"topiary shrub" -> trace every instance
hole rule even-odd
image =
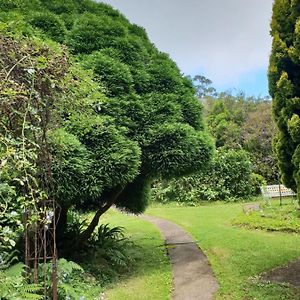
[[[144,173],[151,175],[158,174],[166,178],[170,178],[184,174],[190,174],[202,168],[204,168],[212,155],[214,149],[209,136],[203,132],[198,132],[188,125],[178,124],[162,124],[151,128],[148,133],[148,141],[147,141],[142,154]]]
[[[165,93],[173,93],[181,89],[183,85],[179,70],[175,63],[171,61],[168,55],[163,53],[158,53],[155,57],[154,55],[148,67],[148,71],[151,76],[150,85],[150,91]]]
[[[114,40],[121,37],[124,37],[126,32],[126,27],[120,22],[114,21],[109,17],[104,15],[98,16],[90,13],[86,13],[78,17],[78,18],[69,34],[67,42],[68,45],[74,54],[83,53],[89,54],[94,51],[109,47],[113,44]]]
[[[79,0],[78,2],[73,0],[63,0],[65,1],[57,0],[50,0],[52,1],[46,0],[40,0],[43,6],[50,10],[52,12],[56,14],[64,14],[62,13],[70,14],[78,11],[80,7],[79,4]]]
[[[55,104],[49,129],[53,132],[61,126],[62,131],[50,140],[55,148],[51,154],[56,165],[52,171],[55,183],[60,196],[56,197],[62,208],[57,228],[62,232],[67,224],[66,215],[71,203],[78,207],[98,209],[85,231],[78,237],[73,248],[79,249],[90,237],[100,218],[113,204],[136,213],[142,212],[147,202],[149,182],[160,176],[172,177],[185,175],[202,168],[210,161],[214,148],[213,143],[201,125],[202,114],[192,87],[187,85],[176,64],[165,54],[159,52],[148,39],[144,31],[136,26],[132,26],[128,20],[112,7],[90,0],[74,0],[73,4],[80,7],[77,11],[66,12],[65,3],[54,0],[34,10],[21,11],[24,19],[32,21],[37,36],[43,31],[54,39],[60,38],[56,34],[52,34],[49,26],[59,20],[65,19],[68,27],[67,38],[62,41],[68,46],[71,53],[70,60],[59,60],[59,67],[65,63],[66,68],[58,75],[51,70],[48,77],[48,69],[43,70],[43,80],[40,85],[46,88],[41,92],[33,93],[33,97],[42,97],[48,105]],[[31,80],[35,75],[34,86],[39,78],[37,69],[26,68],[24,74]],[[40,67],[57,60],[48,60],[45,54],[38,61]],[[80,61],[88,69],[73,73],[78,65],[73,61]],[[59,48],[57,44],[47,39],[47,43]],[[12,75],[18,70],[20,65],[12,68]],[[28,93],[33,89],[24,83]],[[10,119],[5,126],[10,123],[17,127],[14,121]],[[62,47],[60,51],[66,55],[66,48]],[[34,109],[29,115],[36,118]],[[57,93],[48,94],[53,88]],[[68,73],[71,65],[73,75]],[[45,20],[47,15],[50,20],[48,24]],[[61,76],[64,84],[60,85]],[[48,15],[40,11],[48,11]],[[40,19],[36,15],[46,17]],[[109,97],[103,96],[104,91]],[[47,0],[39,0],[43,3]]]
[[[95,52],[95,53],[87,58],[84,63],[84,67],[93,69],[95,74],[98,76],[98,80],[106,87],[106,94],[113,97],[125,95],[131,92],[133,88],[133,80],[128,66],[124,64],[119,61],[99,52]]]
[[[16,9],[27,9],[28,12],[28,9],[33,9],[33,10],[40,6],[40,1],[38,0],[0,0],[0,11],[6,11]]]
[[[112,46],[119,51],[119,56],[122,62],[135,67],[143,66],[150,61],[150,57],[143,43],[140,38],[132,36],[129,36],[125,38],[121,38],[114,40],[114,41]]]
[[[63,42],[65,38],[66,30],[64,23],[59,17],[49,12],[45,13],[40,12],[35,14],[31,17],[29,22],[31,25],[40,29],[49,37],[54,40],[58,42]]]

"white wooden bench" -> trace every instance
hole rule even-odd
[[[265,186],[260,186],[260,188],[263,198],[267,199],[274,198],[287,197],[295,197],[296,195],[296,193],[291,189],[287,188],[283,185],[267,185]]]

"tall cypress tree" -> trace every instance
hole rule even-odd
[[[300,191],[300,97],[300,0],[274,0],[273,13],[271,24],[271,34],[273,38],[272,50],[270,58],[269,69],[269,90],[273,100],[273,113],[279,132],[274,142],[274,148],[276,152],[283,181],[287,186],[295,190]]]

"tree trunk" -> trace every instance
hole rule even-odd
[[[113,190],[107,195],[107,199],[105,204],[100,208],[97,211],[88,227],[82,232],[77,241],[75,248],[80,248],[86,243],[93,233],[95,229],[99,223],[100,218],[115,202],[118,197],[121,193],[123,189],[124,188],[118,187]]]
[[[57,239],[61,239],[59,238],[62,237],[65,232],[67,225],[67,216],[69,208],[70,207],[61,207],[61,208],[56,210],[55,215],[56,213],[56,218],[57,226],[56,224],[57,231],[56,229]]]

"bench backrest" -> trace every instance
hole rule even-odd
[[[267,186],[262,186],[260,187],[263,197],[269,198],[273,198],[280,197],[280,192],[282,197],[295,196],[296,196],[296,193],[292,190],[288,188],[287,188],[283,185],[265,185]]]

